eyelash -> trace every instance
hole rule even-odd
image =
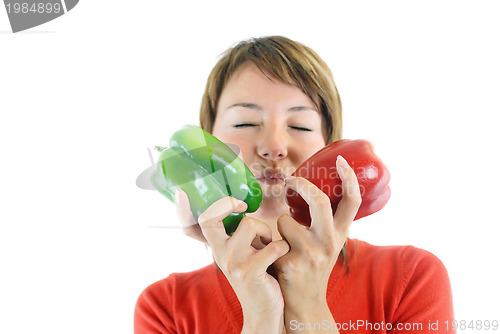
[[[291,126],[292,129],[305,132],[309,132],[312,131],[312,130],[308,128],[302,127]]]
[[[240,123],[242,124],[237,124],[233,126],[236,128],[241,128],[253,126],[257,126],[256,124],[248,123]]]
[[[240,123],[242,124],[237,124],[233,126],[236,128],[242,128],[249,127],[258,126],[257,124],[247,123]],[[293,126],[291,126],[289,127],[295,130],[304,132],[308,132],[312,131],[311,129],[303,127]]]

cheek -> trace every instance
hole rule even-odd
[[[243,143],[240,145],[238,145],[240,152],[239,151],[239,156],[243,161],[249,168],[252,162],[252,153],[254,152],[253,148],[248,145],[248,144]]]
[[[300,165],[325,146],[324,139],[319,137],[315,140],[311,140],[306,143],[302,143],[301,145],[295,145],[296,149],[294,149],[294,155],[293,153],[294,159],[296,164]]]

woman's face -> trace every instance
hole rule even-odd
[[[300,164],[325,145],[322,129],[322,117],[313,102],[300,88],[285,84],[277,80],[271,80],[267,77],[252,63],[242,65],[228,81],[221,94],[217,110],[217,114],[213,129],[213,134],[224,142],[237,145],[240,150],[240,156],[259,181],[263,191],[263,204],[267,201],[279,201],[280,205],[284,205],[284,178],[292,174]]]

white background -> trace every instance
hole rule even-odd
[[[500,320],[498,216],[499,183],[498,124],[500,80],[499,15],[497,1],[308,1],[232,1],[81,1],[71,12],[51,22],[22,33],[12,34],[4,7],[0,7],[0,317],[0,333],[132,333],[133,311],[138,294],[148,285],[175,271],[194,270],[212,261],[204,246],[185,237],[179,230],[153,227],[176,224],[173,205],[158,193],[136,188],[135,179],[150,163],[146,148],[166,144],[172,131],[187,123],[197,124],[200,101],[206,78],[218,55],[237,41],[255,36],[282,34],[312,47],[331,66],[344,106],[344,138],[368,138],[391,170],[392,199],[381,212],[353,223],[351,236],[376,244],[411,244],[434,252],[448,268],[453,290],[457,320]]]

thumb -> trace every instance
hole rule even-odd
[[[176,212],[181,226],[184,234],[199,241],[206,243],[207,242],[190,208],[190,205],[188,197],[186,193],[180,189],[178,189],[175,194],[175,200]]]

